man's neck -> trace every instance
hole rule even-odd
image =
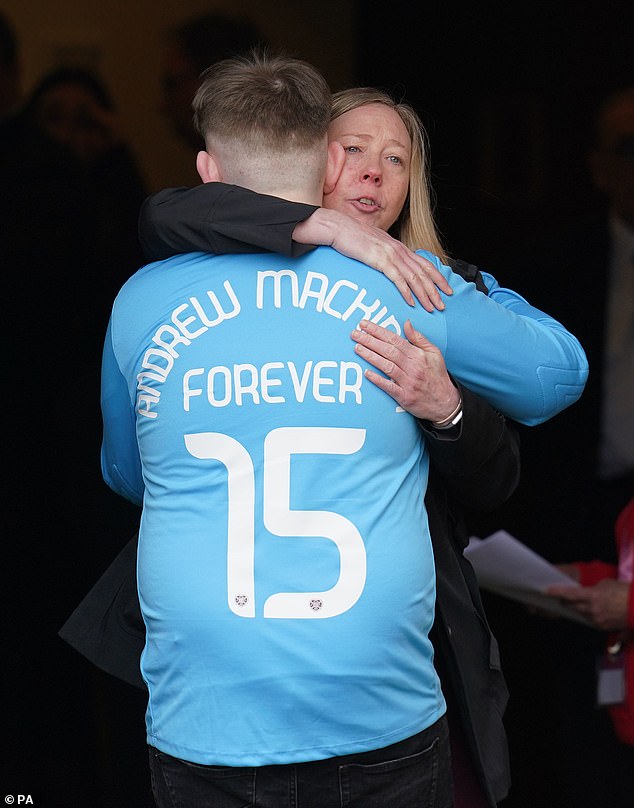
[[[256,175],[240,170],[236,172],[231,172],[224,176],[223,180],[228,183],[241,186],[258,193],[281,198],[289,201],[308,204],[321,205],[322,199],[322,186],[314,187],[314,183],[291,181],[284,177],[261,174]]]
[[[238,185],[259,193],[307,204],[321,205],[326,167],[326,153],[314,152],[268,153],[254,153],[238,148],[231,149],[221,146],[216,153],[223,181],[231,184]]]

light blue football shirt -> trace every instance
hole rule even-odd
[[[424,505],[428,460],[417,422],[363,376],[364,364],[356,355],[349,334],[363,316],[398,331],[407,318],[442,350],[451,373],[507,414],[531,424],[546,419],[580,396],[588,369],[580,345],[560,325],[512,293],[495,287],[501,306],[444,267],[454,291],[444,312],[408,308],[389,280],[362,265],[323,247],[297,260],[271,254],[215,257],[197,253],[146,266],[126,283],[115,302],[104,349],[102,400],[104,427],[102,462],[105,480],[119,493],[143,504],[138,557],[139,594],[148,634],[141,668],[148,690],[147,742],[170,754],[196,763],[241,766],[307,761],[384,747],[430,726],[445,710],[428,635],[433,619],[435,589],[433,559]]]

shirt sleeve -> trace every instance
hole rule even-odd
[[[574,566],[579,571],[579,583],[583,586],[591,586],[596,584],[605,579],[616,579],[618,570],[617,566],[606,562],[598,561],[593,561],[589,562],[574,562]]]
[[[139,218],[139,239],[146,258],[151,261],[164,259],[179,253],[201,251],[216,254],[250,253],[266,251],[276,252],[293,257],[305,254],[315,247],[294,242],[292,236],[295,226],[309,217],[319,206],[287,201],[277,197],[257,193],[238,186],[212,182],[191,188],[182,187],[163,190],[147,198],[142,205]]]
[[[493,276],[482,273],[490,294],[486,297],[426,252],[425,257],[435,261],[447,277],[454,291],[452,296],[446,298],[446,310],[440,314],[446,316],[446,344],[443,351],[448,370],[473,392],[486,398],[492,406],[508,417],[526,425],[541,424],[577,401],[584,389],[588,374],[588,365],[585,353],[578,340],[555,319],[535,308],[513,290],[501,288]],[[464,351],[465,344],[472,344],[474,350]]]
[[[101,452],[101,466],[103,479],[113,491],[137,505],[141,505],[143,500],[144,486],[139,452],[136,435],[136,422],[134,405],[130,398],[127,385],[116,358],[112,342],[112,320],[107,330],[103,353],[101,387],[101,404],[103,423],[103,434]]]

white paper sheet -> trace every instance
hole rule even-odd
[[[558,584],[576,585],[575,581],[563,573],[549,562],[507,532],[501,530],[482,540],[473,536],[464,552],[474,568],[481,588],[536,608],[551,615],[565,617],[589,626],[593,625],[567,604],[543,593],[548,586]]]

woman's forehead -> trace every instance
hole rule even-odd
[[[410,151],[411,141],[408,131],[399,114],[392,108],[382,103],[373,103],[364,105],[344,113],[331,121],[329,128],[330,139],[345,136],[365,136],[374,138],[379,137],[387,141],[392,141]]]

